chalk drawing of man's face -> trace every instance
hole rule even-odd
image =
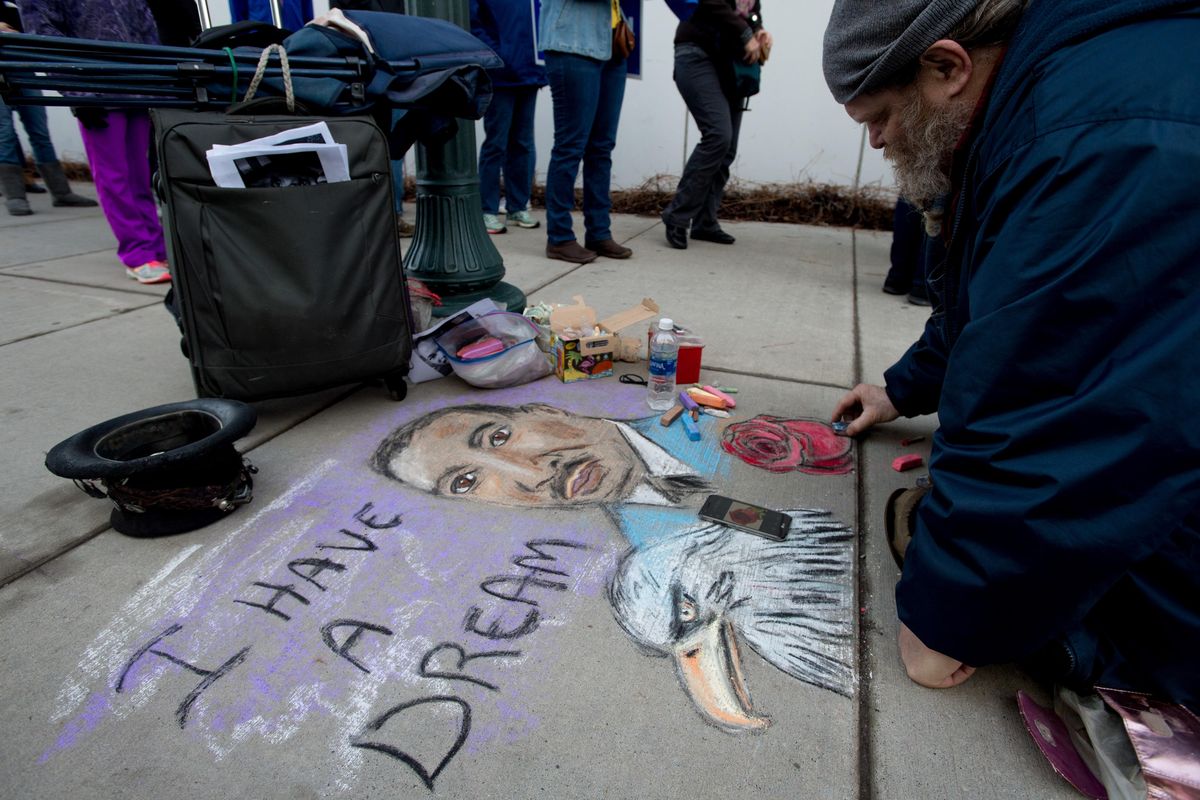
[[[518,407],[470,405],[442,409],[395,430],[378,448],[371,464],[378,472],[432,494],[510,506],[541,507],[602,504],[622,500],[642,480],[646,468],[617,426],[605,420],[574,415],[547,405],[529,404]]]

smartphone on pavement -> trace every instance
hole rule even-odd
[[[715,523],[728,526],[776,541],[781,541],[785,539],[791,524],[791,518],[786,514],[760,506],[718,495],[709,495],[698,513],[700,517]]]

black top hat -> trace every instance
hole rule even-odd
[[[117,531],[134,536],[156,536],[187,532],[208,524],[250,501],[253,492],[251,474],[257,471],[233,448],[233,442],[251,431],[258,417],[252,406],[233,400],[204,398],[150,408],[121,416],[86,429],[57,444],[46,456],[46,467],[57,476],[73,479],[76,485],[93,497],[108,497],[115,505],[109,520]]]

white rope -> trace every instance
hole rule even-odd
[[[295,103],[290,68],[286,51],[280,44],[273,44],[263,49],[257,65],[255,74],[242,101],[247,103],[254,97],[263,77],[272,52],[277,52],[280,58],[281,68],[285,91],[286,103],[289,112],[295,112]]]

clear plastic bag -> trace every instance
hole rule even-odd
[[[436,340],[437,346],[446,357],[454,372],[466,382],[480,388],[504,388],[529,382],[550,374],[554,368],[549,357],[537,345],[538,328],[532,321],[520,314],[508,312],[497,312],[479,317],[456,327]],[[506,348],[500,352],[474,359],[459,358],[457,354],[461,348],[486,336],[495,336]]]

